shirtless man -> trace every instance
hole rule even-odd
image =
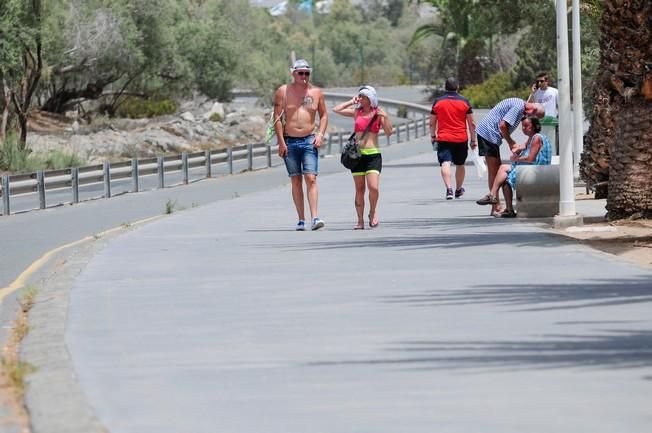
[[[324,227],[324,221],[319,218],[317,213],[318,193],[316,178],[318,174],[319,151],[328,123],[328,115],[322,90],[308,83],[312,69],[306,60],[298,59],[294,63],[291,69],[293,79],[292,83],[279,87],[275,93],[274,117],[281,119],[274,125],[278,143],[278,154],[284,160],[292,186],[292,195],[299,220],[296,227],[297,232],[305,230],[304,195],[302,177],[305,182],[308,201],[311,217],[311,230],[317,230]],[[319,122],[318,133],[314,133],[317,112],[319,116]]]

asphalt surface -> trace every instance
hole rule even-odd
[[[418,142],[384,148],[385,167],[381,180],[380,228],[355,232],[351,180],[333,157],[320,160],[320,216],[328,222],[324,231],[296,233],[288,180],[282,167],[203,181],[192,185],[98,200],[0,219],[0,236],[5,254],[0,262],[0,288],[9,284],[40,255],[89,235],[94,238],[60,253],[29,280],[39,286],[39,298],[30,316],[31,329],[21,353],[38,371],[28,377],[27,402],[36,432],[161,432],[198,431],[339,432],[394,431],[485,432],[648,432],[652,415],[646,403],[652,381],[652,331],[648,312],[652,293],[652,272],[549,234],[544,221],[504,221],[487,217],[488,210],[473,203],[487,191],[470,166],[465,198],[443,201],[443,187],[428,143]],[[604,201],[581,201],[577,211],[586,216],[604,215]],[[0,340],[15,307],[12,296],[2,304]],[[179,212],[136,227],[136,221],[162,215],[169,201]],[[117,233],[99,236],[103,231],[122,226]],[[388,89],[382,96],[401,100]]]
[[[648,313],[652,294],[652,272],[551,234],[542,221],[500,220],[488,216],[489,209],[474,204],[487,190],[470,166],[465,197],[448,202],[428,144],[414,144],[387,149],[381,184],[380,227],[354,232],[353,182],[333,159],[325,160],[320,178],[320,214],[327,226],[321,231],[294,232],[296,218],[282,167],[243,176],[267,183],[267,189],[180,212],[131,229],[70,254],[60,272],[63,283],[49,283],[32,313],[34,328],[24,343],[24,353],[39,369],[28,378],[27,400],[37,432],[73,431],[144,432],[473,432],[648,432],[652,419],[649,397],[652,386],[652,321]],[[603,213],[604,202],[581,203],[580,213]]]

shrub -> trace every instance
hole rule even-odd
[[[399,105],[397,108],[397,117],[403,118],[407,118],[408,116],[408,111],[407,107],[403,105]]]
[[[41,155],[33,154],[29,148],[24,149],[20,149],[14,135],[10,135],[0,147],[0,170],[5,170],[15,174],[35,172],[40,169],[46,170],[51,169],[59,169],[82,166],[86,161],[78,155],[67,153],[57,150],[50,151],[47,155]]]
[[[126,117],[134,119],[141,118],[149,118],[166,114],[172,114],[176,111],[177,107],[175,102],[169,99],[145,99],[137,97],[127,97],[127,99],[120,105],[116,111],[116,114],[120,117]]]
[[[55,169],[53,170],[75,167],[79,167],[84,165],[86,161],[78,155],[73,153],[67,153],[57,150],[53,150],[48,153],[45,157],[44,162],[44,168],[47,169]]]
[[[209,119],[212,122],[220,122],[223,120],[222,116],[218,113],[216,112],[211,115]]]
[[[0,151],[0,169],[16,173],[32,172],[38,168],[38,164],[34,166],[35,159],[30,157],[31,150],[29,148],[21,149],[16,138],[12,133],[6,137],[5,142],[1,144]]]
[[[467,86],[460,93],[467,98],[473,107],[480,108],[491,108],[502,100],[511,97],[519,97],[525,99],[529,96],[530,91],[528,88],[514,89],[512,85],[512,80],[509,73],[501,72],[491,76],[481,84]]]

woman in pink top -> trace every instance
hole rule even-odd
[[[369,131],[361,141],[360,146],[362,157],[356,166],[351,169],[355,186],[355,207],[357,215],[357,222],[355,229],[364,229],[365,190],[368,189],[370,210],[369,215],[369,226],[373,228],[379,225],[376,211],[379,195],[379,176],[382,169],[382,159],[378,143],[378,134],[381,128],[388,137],[393,131],[391,120],[384,110],[378,107],[378,99],[375,89],[370,86],[362,86],[357,95],[350,100],[333,107],[334,112],[341,115],[354,118],[354,129],[359,140],[371,121],[372,123]]]

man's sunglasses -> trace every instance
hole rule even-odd
[[[545,79],[541,80],[536,80],[537,83],[542,83],[546,81]]]
[[[302,76],[310,76],[310,72],[308,71],[297,71],[297,75]]]

